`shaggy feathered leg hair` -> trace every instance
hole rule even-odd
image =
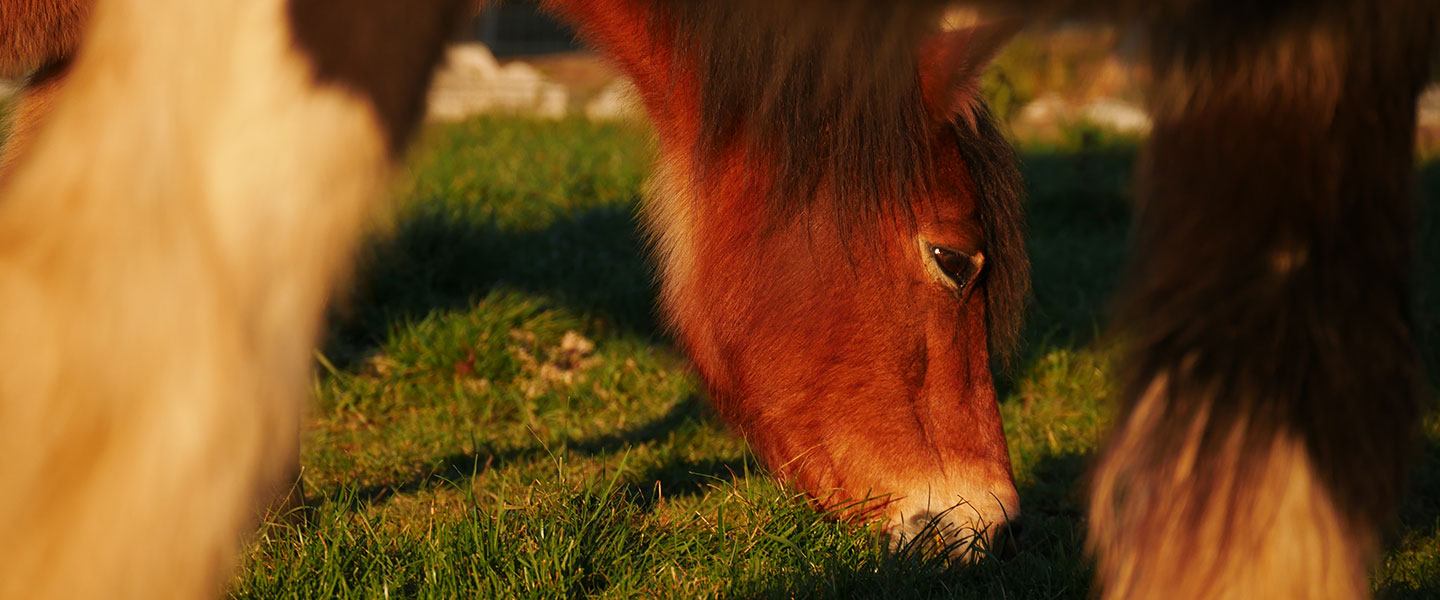
[[[415,121],[440,44],[467,3],[460,0],[372,1],[334,0],[105,0],[97,4],[93,26],[50,115],[0,192],[0,457],[0,598],[197,597],[218,594],[258,510],[285,484],[310,373],[309,360],[330,288],[347,270],[349,256],[389,165]]]
[[[1142,160],[1134,260],[1117,319],[1128,346],[1122,365],[1125,400],[1120,421],[1094,475],[1089,528],[1103,594],[1107,598],[1351,598],[1368,596],[1367,571],[1378,551],[1378,533],[1397,505],[1419,418],[1419,376],[1410,315],[1413,231],[1411,178],[1415,108],[1438,18],[1429,0],[1389,2],[1159,2],[1146,12],[1156,80],[1152,103],[1155,126]]]

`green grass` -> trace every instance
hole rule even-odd
[[[1019,368],[1000,382],[1002,408],[1027,521],[1026,545],[1017,557],[955,570],[921,551],[889,551],[875,532],[828,521],[772,481],[708,410],[695,379],[654,318],[654,286],[633,213],[652,154],[647,131],[640,127],[484,118],[428,130],[394,193],[399,207],[388,231],[366,250],[356,282],[336,310],[319,360],[303,458],[307,507],[272,519],[253,542],[230,591],[236,597],[512,597],[609,596],[1087,598],[1090,570],[1083,554],[1080,480],[1107,422],[1108,354],[1101,340],[1106,303],[1123,265],[1133,144],[1079,129],[1053,146],[1024,147],[1036,295]],[[1440,415],[1431,416],[1411,491],[1374,583],[1385,597],[1432,597],[1440,593]],[[1418,320],[1430,373],[1440,368],[1440,160],[1422,165],[1422,265]],[[0,138],[7,108],[0,99]]]
[[[1133,145],[1082,134],[1059,147],[1025,149],[1036,298],[1020,369],[1002,383],[1002,407],[1027,518],[1026,545],[1018,557],[955,570],[916,551],[889,552],[874,532],[827,521],[772,481],[706,408],[695,378],[655,321],[651,275],[633,214],[652,151],[643,129],[590,123],[485,119],[429,129],[396,192],[400,205],[390,236],[371,246],[350,296],[337,311],[315,384],[318,402],[308,423],[303,461],[309,507],[264,527],[231,591],[240,597],[822,596],[1084,598],[1090,571],[1083,555],[1079,481],[1106,425],[1107,353],[1099,340],[1107,299],[1123,260]],[[1440,419],[1429,420],[1423,463],[1375,585],[1390,597],[1422,597],[1440,592]],[[1429,210],[1423,250],[1430,268],[1419,318],[1430,349],[1440,337],[1436,196],[1440,194],[1440,163],[1424,167]]]

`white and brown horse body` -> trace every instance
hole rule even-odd
[[[429,71],[463,3],[447,0],[359,5],[349,2],[105,0],[97,4],[89,32],[50,114],[0,187],[0,332],[0,454],[0,598],[51,598],[213,596],[223,588],[243,538],[292,467],[312,351],[330,289],[348,268],[350,254],[423,99]],[[397,49],[382,46],[391,38],[411,40]]]
[[[309,356],[330,290],[340,277],[382,180],[414,125],[441,42],[468,3],[317,0],[99,0],[88,35],[49,111],[0,184],[0,540],[0,597],[195,596],[221,589],[239,542],[292,463]],[[1411,236],[1409,186],[1415,100],[1440,17],[1428,0],[1251,3],[993,0],[1025,14],[1107,13],[1136,16],[1150,33],[1156,127],[1143,159],[1137,252],[1119,324],[1127,342],[1125,416],[1099,465],[1092,497],[1091,537],[1105,594],[1115,597],[1349,597],[1366,594],[1365,572],[1398,492],[1420,402],[1408,311]],[[664,259],[666,310],[717,401],[773,469],[822,501],[876,496],[901,530],[911,514],[986,494],[1002,514],[1015,506],[983,340],[998,335],[993,313],[1013,309],[1004,278],[1024,267],[992,245],[1010,234],[985,203],[983,164],[953,146],[987,141],[968,137],[964,77],[991,44],[960,39],[958,57],[917,47],[893,54],[895,36],[858,34],[857,21],[904,33],[941,2],[906,2],[895,18],[872,19],[891,2],[795,2],[800,43],[770,39],[771,75],[717,71],[727,57],[696,51],[695,41],[725,47],[734,17],[700,8],[702,28],[655,26],[684,3],[552,1],[638,81],[662,136],[665,178],[650,214]],[[822,107],[847,117],[876,115],[892,104],[908,112],[892,121],[901,135],[818,156],[819,177],[798,177],[807,156],[782,144],[817,123],[792,109]],[[35,32],[77,24],[84,7],[55,1],[1,0],[0,17],[26,25],[0,68],[13,71],[64,58],[79,36]],[[844,62],[858,76],[826,95],[836,69],[806,69],[814,57],[849,56],[871,47],[875,63]],[[821,126],[807,152],[873,132]],[[897,158],[889,173],[845,170],[875,157]],[[767,93],[720,96],[748,77]],[[800,218],[876,208],[866,218]],[[873,409],[872,401],[904,402],[900,415]],[[776,197],[799,196],[798,210],[776,210]],[[836,46],[806,44],[834,28]],[[854,323],[838,331],[813,314]],[[857,223],[875,228],[848,244]],[[995,519],[986,507],[970,524]],[[855,418],[880,424],[861,432]]]

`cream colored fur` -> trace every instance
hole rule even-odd
[[[694,262],[695,225],[693,185],[685,163],[689,158],[672,151],[663,154],[661,159],[656,162],[655,171],[646,183],[642,213],[647,235],[657,257],[664,301],[668,306],[677,302],[682,289],[691,281]]]
[[[342,274],[388,163],[378,123],[368,107],[341,90],[314,87],[305,61],[292,50],[282,0],[104,0],[99,4],[87,43],[51,118],[0,193],[0,471],[0,598],[211,597],[221,590],[260,506],[272,498],[295,455],[296,434],[309,379],[308,362],[329,290]]]
[[[1116,438],[1099,463],[1090,502],[1089,543],[1098,561],[1098,582],[1106,599],[1245,600],[1253,598],[1318,599],[1348,599],[1369,597],[1365,564],[1378,545],[1372,528],[1351,526],[1335,509],[1300,440],[1288,435],[1276,436],[1265,456],[1242,455],[1239,444],[1246,434],[1243,426],[1234,429],[1222,455],[1201,456],[1196,450],[1207,420],[1197,420],[1185,439],[1187,452],[1165,458],[1164,466],[1144,468],[1137,457],[1154,456],[1146,447],[1157,442],[1153,429],[1165,398],[1166,378],[1160,377],[1114,434]],[[1189,477],[1199,461],[1221,465],[1232,477],[1204,493]],[[1241,477],[1243,460],[1251,470],[1259,463],[1255,477]],[[1198,523],[1181,520],[1186,515],[1200,515]]]

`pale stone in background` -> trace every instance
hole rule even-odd
[[[1113,98],[1099,98],[1081,105],[1078,112],[1082,121],[1110,130],[1122,133],[1145,133],[1151,129],[1151,119],[1141,107],[1125,101]]]
[[[635,120],[645,118],[645,113],[637,91],[632,82],[626,78],[621,77],[614,80],[603,88],[585,107],[585,115],[592,120]]]
[[[1142,106],[1120,99],[1109,97],[1101,97],[1081,102],[1066,99],[1056,94],[1046,94],[1022,107],[1015,117],[1012,125],[1019,133],[1052,133],[1064,126],[1077,123],[1087,123],[1107,130],[1128,134],[1142,134],[1148,132],[1152,124],[1148,114]],[[1429,139],[1440,140],[1440,84],[1433,84],[1424,91],[1418,100],[1417,113],[1417,125],[1422,142]]]
[[[1151,119],[1141,106],[1118,98],[1102,97],[1080,102],[1065,99],[1055,94],[1047,94],[1022,107],[1015,117],[1012,126],[1019,133],[1047,135],[1056,134],[1065,126],[1082,123],[1123,134],[1143,134],[1151,129]]]
[[[488,48],[482,44],[476,43],[454,44],[447,49],[443,69],[450,72],[472,74],[477,77],[489,79],[495,77],[499,72],[500,66],[497,60]]]
[[[459,120],[475,114],[491,112],[507,112],[553,118],[565,117],[569,99],[567,91],[563,86],[547,80],[538,70],[522,62],[515,62],[501,66],[486,47],[478,43],[455,44],[447,50],[445,63],[437,73],[429,97],[428,118],[442,121]]]
[[[1055,124],[1068,117],[1070,110],[1070,106],[1063,98],[1056,94],[1046,94],[1028,103],[1020,109],[1014,118],[1016,127],[1038,128]]]

